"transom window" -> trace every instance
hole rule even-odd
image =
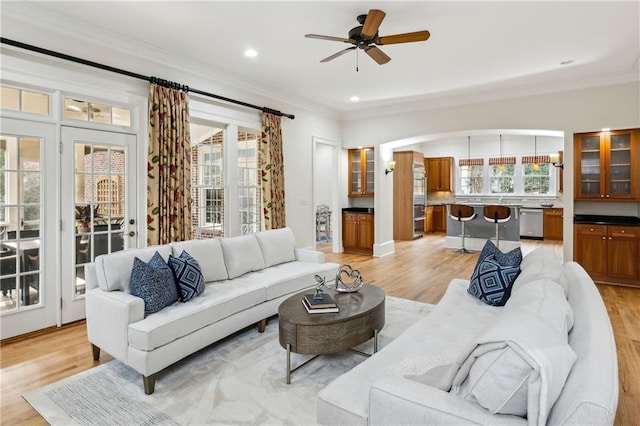
[[[17,111],[42,115],[49,115],[49,94],[2,86],[0,89],[0,105],[2,109]]]
[[[64,118],[67,119],[77,120],[131,127],[131,110],[129,109],[103,103],[96,103],[70,98],[65,98],[64,103]]]

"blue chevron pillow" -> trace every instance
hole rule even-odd
[[[504,306],[510,296],[512,286],[520,271],[519,266],[502,266],[496,259],[494,255],[489,255],[478,264],[472,275],[468,289],[468,293],[476,297],[487,304],[495,306]]]
[[[168,263],[174,274],[181,302],[186,302],[200,294],[204,291],[204,279],[198,262],[190,254],[183,250],[179,257],[169,256]]]

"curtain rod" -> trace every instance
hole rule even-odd
[[[153,83],[175,88],[181,90],[187,91],[235,104],[259,110],[263,112],[294,119],[295,115],[287,114],[277,110],[259,106],[207,92],[189,87],[185,85],[181,85],[154,77],[147,76],[95,62],[54,51],[31,45],[2,37],[0,37],[0,43],[28,50],[42,54],[89,66]]]

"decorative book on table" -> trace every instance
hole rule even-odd
[[[334,313],[339,312],[339,308],[333,299],[327,294],[323,294],[322,299],[318,298],[314,298],[314,295],[310,294],[306,295],[302,298],[302,303],[308,313]]]

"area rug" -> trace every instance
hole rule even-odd
[[[28,393],[23,396],[51,425],[159,425],[248,424],[308,425],[316,424],[316,397],[318,392],[332,380],[365,360],[364,356],[351,351],[318,357],[293,373],[290,386],[285,383],[285,350],[279,345],[277,317],[268,322],[265,333],[258,333],[254,326],[194,354],[159,373],[153,395],[144,395],[141,375],[117,360],[112,361]],[[386,323],[379,336],[379,348],[382,348],[412,324],[429,313],[434,305],[386,296]],[[311,357],[292,353],[292,368],[302,364]],[[368,342],[355,349],[371,353],[372,343]]]

